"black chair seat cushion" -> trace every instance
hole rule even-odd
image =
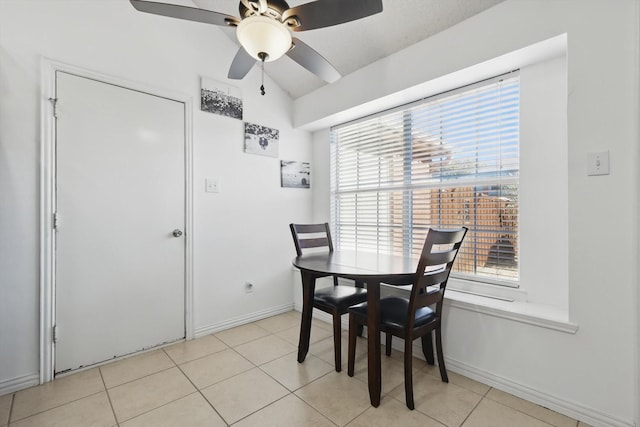
[[[380,328],[386,328],[401,329],[405,327],[407,320],[409,305],[409,300],[405,298],[395,297],[388,297],[380,300]],[[435,313],[431,308],[427,307],[417,309],[414,327],[419,327],[427,324],[436,319]],[[349,307],[349,312],[365,319],[367,318],[367,302]]]
[[[346,308],[352,305],[360,303],[367,300],[366,289],[350,286],[337,285],[315,290],[314,298],[315,302],[326,305]]]

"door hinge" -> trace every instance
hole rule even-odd
[[[58,338],[58,332],[57,325],[54,325],[52,329],[52,339],[53,343],[56,343]]]
[[[53,212],[53,219],[52,223],[53,230],[57,230],[58,228],[58,215],[56,211],[54,214]]]
[[[57,108],[56,110],[57,104],[57,98],[48,98],[52,105],[52,113],[54,118],[57,118]]]

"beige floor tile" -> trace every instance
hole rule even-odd
[[[254,322],[254,324],[272,333],[276,333],[294,327],[300,327],[301,319],[301,313],[292,311],[278,315],[274,316]]]
[[[326,321],[315,318],[313,318],[312,321],[312,326],[317,326],[324,329],[332,332],[333,330],[333,326],[332,321]],[[344,328],[343,331],[345,331]],[[301,317],[301,312],[300,315]]]
[[[186,377],[182,374],[178,368],[171,368],[167,370],[109,389],[109,393],[114,411],[119,422],[122,422],[195,392],[196,390]]]
[[[299,342],[300,330],[300,325],[295,326],[279,332],[276,335],[284,339],[297,347]],[[333,332],[331,331],[312,324],[311,331],[310,340],[310,344],[324,339],[333,336]]]
[[[375,408],[371,407],[346,426],[349,427],[386,427],[391,426],[414,427],[445,427],[444,425],[425,415],[418,411],[411,411],[405,405],[394,399],[383,399],[379,407]]]
[[[404,367],[403,363],[389,357],[385,357],[384,353],[381,357],[381,367],[382,393],[383,395],[389,393],[397,387],[404,384]],[[366,385],[368,384],[368,362],[367,355],[364,354],[356,358],[354,378],[361,381]],[[414,376],[419,372],[414,369]],[[347,369],[345,364],[344,370]]]
[[[270,334],[270,332],[254,323],[248,324],[229,329],[217,333],[214,335],[230,347],[234,347],[268,335]]]
[[[310,353],[332,365],[334,365],[334,351],[333,336],[310,344],[309,353]],[[343,331],[341,343],[341,357],[343,369],[346,370],[348,355],[348,341],[346,331]],[[367,340],[358,337],[356,345],[356,358],[360,357],[367,354]]]
[[[201,389],[245,371],[254,368],[253,364],[232,349],[229,349],[180,365],[180,368],[198,388]]]
[[[98,369],[92,369],[56,379],[48,383],[17,392],[15,395],[11,417],[12,422],[56,407],[91,395],[104,390],[104,384]]]
[[[281,357],[289,353],[296,352],[298,348],[275,335],[269,335],[241,345],[234,348],[240,354],[256,365],[261,365]]]
[[[489,399],[483,399],[477,407],[468,418],[463,425],[463,427],[484,427],[488,426],[497,427],[548,427],[552,426],[535,418]]]
[[[413,376],[413,388],[415,408],[425,414],[450,427],[456,427],[460,426],[482,398],[483,396],[451,383],[444,383],[438,378],[423,372],[419,372]],[[391,392],[391,396],[405,404],[405,398],[404,383]]]
[[[294,395],[289,395],[274,403],[238,422],[234,427],[297,427],[301,426],[308,427],[331,427],[335,426],[334,424],[310,406]]]
[[[174,427],[178,426],[199,427],[224,427],[227,425],[217,413],[213,409],[200,393],[196,392],[187,396],[139,416],[121,424],[121,427]]]
[[[492,388],[486,395],[487,398],[517,410],[557,427],[576,427],[576,420],[563,415],[551,410],[499,390]]]
[[[72,402],[21,420],[10,425],[13,427],[67,427],[73,426],[92,427],[111,427],[116,425],[116,421],[113,414],[106,392],[104,391]]]
[[[209,335],[193,340],[180,343],[164,348],[165,353],[177,364],[180,364],[221,351],[228,348],[228,346],[213,335]]]
[[[451,371],[447,371],[448,378],[450,383],[457,385],[471,391],[484,396],[491,388],[490,386],[481,383],[464,376]],[[440,379],[440,373],[437,366],[433,375],[438,379]]]
[[[440,378],[439,368],[436,364],[430,365],[426,362],[421,351],[414,348],[413,355],[413,368],[417,370],[429,373]],[[393,359],[403,363],[404,359],[404,352],[393,348],[391,354],[389,357]],[[382,337],[382,350],[384,355],[384,337]],[[397,337],[393,337],[394,340],[401,340]],[[423,358],[417,357],[418,355]]]
[[[259,369],[255,368],[201,390],[203,394],[227,423],[231,424],[283,397],[290,392],[285,388]]]
[[[297,363],[297,352],[295,352],[265,364],[260,367],[261,369],[286,387],[290,390],[294,391],[324,375],[334,370],[333,366],[318,358],[309,354],[303,363]]]
[[[295,392],[297,396],[326,416],[332,421],[338,425],[343,426],[361,414],[370,407],[368,389],[366,385],[359,381],[347,376],[344,372],[342,373],[332,372],[302,388]]]
[[[12,400],[13,398],[13,394],[9,394],[0,396],[0,427],[6,426],[9,421],[9,415],[11,407]]]
[[[154,351],[127,358],[120,361],[104,365],[100,368],[106,387],[111,388],[175,366],[172,360],[161,350]]]

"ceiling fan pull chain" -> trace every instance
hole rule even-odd
[[[267,54],[266,54],[262,52],[258,54],[261,59],[261,82],[260,91],[262,96],[266,95],[265,94],[264,83],[264,67],[265,59],[267,58]]]

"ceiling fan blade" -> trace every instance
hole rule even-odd
[[[236,25],[240,22],[240,19],[233,16],[203,9],[171,4],[154,2],[141,0],[129,0],[133,7],[139,11],[143,12],[175,18],[211,24],[223,26]]]
[[[383,9],[382,0],[318,0],[288,9],[284,12],[282,21],[285,22],[291,18],[296,17],[300,25],[289,27],[293,31],[303,31],[327,27],[344,23],[359,19],[382,12]]]
[[[285,54],[302,66],[327,82],[332,83],[341,78],[341,74],[320,54],[299,39],[293,38],[294,47]]]
[[[240,47],[233,60],[228,73],[228,78],[233,79],[239,80],[245,77],[250,70],[253,66],[255,64],[256,60],[247,53],[243,47]]]

